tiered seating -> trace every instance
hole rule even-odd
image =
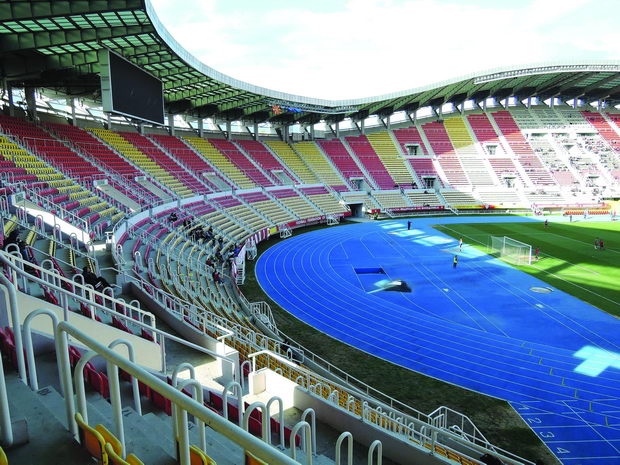
[[[321,210],[327,214],[343,214],[349,211],[347,208],[341,204],[335,196],[327,191],[324,187],[315,187],[305,188],[301,187],[301,192]]]
[[[437,156],[442,169],[449,184],[455,186],[469,185],[470,183],[454,150],[448,134],[446,132],[442,122],[435,121],[435,122],[426,123],[422,128],[434,152]]]
[[[489,158],[490,165],[500,179],[507,175],[518,179],[523,182],[521,175],[513,162],[513,160],[509,158]]]
[[[18,151],[14,154],[21,160],[19,164],[24,164],[44,178],[50,177],[50,182],[36,187],[46,187],[38,192],[41,196],[54,195],[53,202],[63,206],[67,211],[71,211],[80,218],[84,218],[91,225],[95,223],[104,217],[112,217],[118,219],[124,215],[115,216],[119,211],[72,180],[64,179],[62,175],[54,176],[52,168],[41,160],[36,160],[34,156],[28,156]],[[89,164],[64,145],[57,141],[46,132],[30,123],[12,117],[0,116],[0,125],[5,132],[18,139],[27,146],[35,153],[62,170],[67,168],[67,174],[80,180],[87,177]],[[72,163],[76,163],[76,156],[82,162],[73,169]],[[13,151],[18,147],[14,144]]]
[[[519,161],[532,182],[537,185],[556,185],[550,174],[542,164],[540,160],[534,153],[522,134],[519,128],[508,111],[504,110],[492,113],[492,116],[513,151],[518,157]]]
[[[471,128],[478,141],[488,154],[487,144],[495,145],[496,147],[501,148],[501,153],[495,153],[499,155],[506,152],[494,128],[484,113],[479,114],[472,114],[467,116]]]
[[[457,153],[471,183],[475,185],[493,185],[495,184],[489,173],[485,164],[478,156],[473,139],[471,137],[463,119],[460,117],[454,117],[445,120],[444,125],[447,133]]]
[[[176,159],[180,163],[192,172],[206,184],[210,186],[212,190],[216,191],[218,190],[208,179],[204,177],[204,173],[212,173],[216,176],[214,168],[203,158],[199,156],[196,152],[189,147],[180,139],[174,136],[168,135],[152,134],[149,137],[162,147]],[[230,183],[220,177],[218,177],[223,184],[230,186]]]
[[[262,142],[253,140],[236,140],[235,143],[239,145],[246,153],[268,173],[273,173],[273,171],[282,170],[292,181],[297,181],[296,177],[291,172],[286,166],[280,163],[267,148]],[[277,179],[276,175],[272,176]]]
[[[523,206],[524,203],[521,199],[516,191],[512,190],[495,188],[493,189],[488,188],[486,189],[477,189],[476,194],[484,204],[495,206],[509,206],[514,207]]]
[[[7,179],[16,182],[23,182],[30,187],[35,188],[56,187],[72,184],[72,182],[68,180],[61,174],[57,172],[50,166],[5,137],[0,136],[0,169],[5,176],[10,173]]]
[[[527,108],[512,108],[510,112],[514,120],[518,126],[521,130],[536,129],[541,129],[543,126],[543,124],[536,115],[539,114],[539,111],[534,112],[530,112]]]
[[[271,190],[269,192],[296,215],[301,218],[310,218],[318,216],[322,214],[317,208],[300,196],[292,189],[280,189],[278,190]]]
[[[566,201],[563,197],[560,192],[556,191],[547,191],[542,190],[534,192],[525,192],[525,196],[530,203],[539,205],[542,204],[553,204],[555,205],[565,203]]]
[[[298,154],[293,150],[289,144],[281,141],[265,141],[265,144],[283,161],[286,166],[294,172],[297,178],[301,180],[303,184],[317,184],[321,182],[315,173],[312,172]]]
[[[620,153],[620,136],[616,132],[609,124],[601,114],[592,112],[584,111],[582,113],[585,118],[598,132],[608,143],[616,153]]]
[[[226,209],[226,213],[232,216],[235,220],[243,222],[244,224],[248,226],[250,231],[257,231],[265,227],[270,226],[268,222],[260,216],[253,210],[240,202],[236,198],[229,196],[224,197],[220,197],[213,199],[213,202],[217,204],[222,208]]]
[[[389,210],[393,210],[404,209],[410,206],[409,205],[403,196],[400,191],[388,192],[383,191],[379,192],[373,192],[373,196],[380,204],[380,205]]]
[[[110,184],[116,189],[128,197],[139,203],[148,203],[156,198],[135,181],[135,177],[143,175],[141,171],[116,154],[88,132],[78,127],[66,124],[46,123],[46,128],[58,138],[62,139],[79,153],[90,161],[94,161],[105,170],[105,174]],[[118,177],[108,176],[110,174],[119,176]],[[135,194],[140,192],[140,196]]]
[[[208,188],[180,166],[180,165],[166,154],[149,139],[141,134],[126,132],[119,133],[128,141],[160,166],[167,172],[171,174],[195,194],[204,194],[210,192],[210,189]]]
[[[208,141],[222,154],[226,156],[231,163],[232,163],[258,186],[269,187],[274,185],[272,181],[269,179],[231,142],[227,140],[213,138]]]
[[[545,135],[539,135],[534,134],[529,138],[529,142],[537,155],[538,155],[560,185],[570,186],[577,181],[566,165],[558,156],[554,147],[551,146]]]
[[[416,127],[409,127],[407,128],[402,128],[393,130],[393,133],[400,144],[403,153],[408,154],[409,152],[408,145],[418,145],[417,156],[421,156],[428,155],[427,150],[422,139],[418,130]]]
[[[615,179],[620,180],[620,159],[614,152],[606,141],[597,133],[595,134],[578,134],[576,140],[583,152],[594,157],[598,157],[603,165]]]
[[[305,142],[294,143],[293,148],[306,162],[318,176],[323,184],[331,186],[338,191],[346,191],[350,189],[347,186],[343,184],[343,180],[328,161],[318,147],[315,142],[309,141],[303,141]]]
[[[350,136],[345,138],[347,143],[380,189],[392,189],[398,186],[390,174],[376,152],[368,138],[364,135],[358,136]],[[407,183],[411,184],[411,177]]]
[[[480,206],[482,202],[469,193],[456,190],[442,190],[441,194],[444,198],[448,204],[454,207],[471,206]]]
[[[412,177],[404,161],[400,156],[400,152],[391,137],[389,132],[384,131],[370,133],[367,137],[374,150],[396,184],[401,185],[408,185],[412,184]]]
[[[441,201],[437,196],[434,191],[424,191],[421,190],[417,191],[407,191],[405,192],[410,201],[416,206],[419,207],[427,206],[428,207],[441,207],[444,205]]]
[[[229,158],[222,154],[212,142],[214,139],[209,140],[197,137],[185,137],[186,142],[205,158],[206,160],[218,169],[240,188],[251,188],[256,187],[255,182],[235,164],[231,162]]]
[[[281,224],[293,221],[296,219],[270,198],[261,192],[256,192],[252,193],[243,193],[238,196],[251,205],[251,207],[259,211],[262,215],[266,217],[274,224]]]
[[[424,177],[434,177],[437,184],[441,187],[443,187],[443,182],[440,177],[436,170],[432,159],[428,158],[410,158],[409,161],[413,169],[422,182],[424,182]],[[420,187],[425,187],[423,186],[417,186]]]
[[[319,140],[318,142],[323,151],[340,171],[345,179],[348,180],[352,178],[362,178],[368,181],[361,170],[345,147],[339,139],[331,139],[329,140]]]
[[[109,130],[98,128],[89,128],[88,131],[92,133],[104,141],[122,155],[150,175],[160,183],[180,197],[187,197],[192,195],[192,191],[173,175],[169,173],[161,166],[142,152],[118,133]]]

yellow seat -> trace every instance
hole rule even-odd
[[[8,460],[6,455],[3,449],[0,446],[0,465],[8,465]]]
[[[124,460],[120,455],[118,455],[110,443],[106,443],[105,450],[108,456],[109,460],[109,465],[145,465],[138,457],[133,454],[129,454]]]
[[[248,451],[245,451],[245,464],[243,465],[267,465],[267,463],[262,460],[258,458]]]
[[[216,462],[207,455],[201,449],[194,445],[190,445],[190,465],[217,465]]]
[[[80,413],[75,413],[75,419],[78,425],[80,442],[97,462],[102,465],[108,465],[108,455],[105,449],[106,444],[110,444],[110,446],[118,455],[122,454],[122,446],[119,440],[108,430],[103,425],[99,424],[94,428],[84,422],[83,418]]]

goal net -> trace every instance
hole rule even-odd
[[[490,236],[490,243],[489,247],[493,252],[493,254],[510,263],[518,265],[530,265],[532,260],[532,249],[531,245],[525,243],[506,236]]]

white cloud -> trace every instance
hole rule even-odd
[[[595,57],[611,58],[618,54],[612,44],[619,44],[614,22],[619,5],[602,0],[535,0],[531,2],[483,2],[477,6],[472,2],[437,0],[353,0],[325,11],[297,2],[283,2],[276,8],[263,8],[261,2],[248,2],[247,9],[233,14],[222,14],[223,3],[215,0],[187,0],[181,3],[173,0],[153,0],[160,18],[178,41],[206,64],[224,73],[250,83],[282,91],[315,97],[339,99],[377,95],[433,83],[468,73],[506,65],[518,65],[549,60]],[[584,8],[597,22],[596,27],[576,27]]]

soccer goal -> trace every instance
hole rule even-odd
[[[506,236],[490,236],[490,243],[489,248],[500,258],[510,263],[518,265],[530,265],[532,261],[532,249],[531,245],[525,243]]]

